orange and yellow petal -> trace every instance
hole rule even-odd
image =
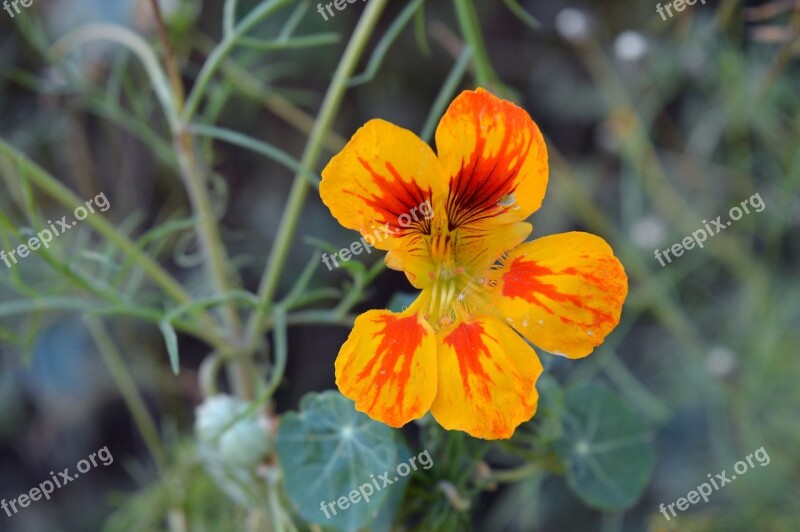
[[[393,427],[400,427],[412,420],[422,417],[428,410],[436,393],[437,381],[436,340],[432,328],[416,313],[399,314],[383,310],[371,310],[358,317],[348,339],[342,347],[335,363],[336,382],[342,394],[355,401],[357,409],[375,419]]]
[[[468,225],[457,230],[454,247],[455,251],[455,262],[463,267],[472,277],[480,277],[506,253],[515,248],[529,236],[532,230],[531,223],[521,222],[499,225],[477,222]]]
[[[415,288],[420,289],[427,287],[435,276],[438,266],[435,260],[431,257],[430,248],[430,236],[420,234],[410,234],[396,239],[396,246],[385,255],[385,263],[388,268],[399,271],[404,271],[409,281]]]
[[[454,100],[438,125],[435,138],[438,155],[449,182],[447,205],[447,216],[451,227],[459,227],[469,223],[489,219],[502,223],[522,221],[539,208],[544,197],[548,179],[548,165],[546,145],[538,128],[525,110],[482,89],[474,91],[464,91]]]
[[[375,247],[386,250],[397,246],[397,239],[413,233],[429,235],[433,212],[437,209],[443,213],[443,196],[445,192],[445,178],[440,163],[430,147],[410,131],[377,118],[368,122],[356,132],[345,148],[331,160],[322,173],[320,197],[336,219],[345,227],[356,230],[377,240]]]
[[[520,424],[532,418],[536,410],[538,398],[535,384],[542,371],[542,367],[534,350],[510,328],[493,318],[483,317],[459,323],[439,334],[438,371],[438,389],[431,408],[431,413],[440,425],[447,430],[462,430],[477,438],[492,439],[510,438]]]
[[[512,326],[535,345],[551,353],[578,359],[590,354],[618,324],[622,308],[628,289],[627,277],[623,267],[608,244],[601,237],[581,232],[571,232],[544,237],[522,245],[508,255],[498,277],[497,294],[498,308]]]

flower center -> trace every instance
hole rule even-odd
[[[437,330],[447,327],[456,321],[464,320],[486,308],[489,303],[489,282],[487,276],[475,277],[467,269],[457,261],[455,251],[457,239],[456,231],[433,234],[429,246],[431,259],[437,266],[436,271],[431,274],[431,283],[427,289],[426,314],[427,321]]]

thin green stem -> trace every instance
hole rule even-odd
[[[385,32],[384,36],[375,48],[366,68],[364,72],[350,79],[348,83],[350,87],[356,86],[367,83],[373,79],[383,62],[385,57],[394,41],[398,38],[402,31],[418,10],[425,0],[414,0],[405,7],[392,24]]]
[[[190,301],[191,297],[175,279],[141,250],[138,246],[121,233],[102,216],[89,216],[84,222],[95,229],[102,236],[118,248],[125,254],[133,258],[137,265],[143,269],[148,276],[172,298],[179,303],[184,304]],[[43,169],[0,138],[0,155],[18,166],[30,181],[47,195],[69,209],[74,209],[85,204],[75,194]]]
[[[98,319],[86,317],[85,321],[99,351],[116,385],[132,416],[143,439],[160,469],[166,462],[166,454],[156,423],[151,416],[131,374],[126,366],[120,353],[102,322]]]
[[[96,40],[111,40],[126,47],[140,58],[143,64],[169,123],[172,128],[176,127],[178,123],[178,114],[172,100],[170,88],[167,78],[159,63],[155,54],[145,41],[137,34],[123,27],[110,24],[87,24],[61,38],[53,47],[53,55],[57,58],[66,52],[85,42]]]
[[[212,353],[205,358],[200,367],[199,372],[199,378],[200,390],[205,398],[211,397],[218,394],[217,380],[217,376],[222,365],[222,358],[216,353]]]
[[[521,21],[534,30],[539,30],[542,28],[542,24],[538,20],[525,10],[525,8],[520,5],[517,0],[503,0],[507,8]]]
[[[473,4],[471,0],[453,0],[459,26],[463,37],[473,50],[476,77],[479,84],[493,90],[503,89],[493,68],[480,27],[479,20]]]
[[[544,469],[541,463],[535,462],[528,463],[517,468],[500,471],[494,471],[490,474],[485,483],[487,484],[492,482],[507,483],[514,483],[523,480],[543,471]]]
[[[183,181],[189,196],[196,223],[196,229],[215,295],[223,298],[233,290],[229,281],[232,273],[228,269],[228,255],[221,237],[219,224],[208,194],[205,177],[200,173],[193,148],[193,138],[187,129],[179,132],[175,142]],[[253,374],[249,367],[251,362],[245,358],[230,363],[229,372],[231,383],[238,395],[246,399],[252,398],[254,392],[252,378]],[[242,324],[235,305],[230,303],[222,307],[222,313],[228,336],[228,340],[234,351],[241,345],[242,332]]]
[[[160,39],[164,47],[166,67],[172,89],[172,93],[174,100],[174,107],[179,114],[181,112],[185,97],[185,92],[179,69],[175,58],[175,54],[170,42],[168,31],[164,22],[158,0],[150,0],[151,7],[153,11]]]
[[[229,58],[222,64],[222,70],[226,77],[232,80],[233,88],[245,96],[254,100],[303,134],[309,135],[314,126],[315,119],[285,97],[265,87],[263,81],[238,64],[233,59]],[[331,129],[326,136],[324,147],[331,152],[336,152],[342,149],[346,143],[346,140]],[[210,50],[206,53],[213,53],[213,43],[204,43],[200,46],[202,50]]]
[[[340,36],[336,33],[331,32],[312,35],[301,36],[289,39],[283,39],[265,40],[250,38],[241,38],[239,43],[241,46],[265,52],[267,51],[297,49],[326,46],[339,42]]]
[[[227,253],[222,242],[219,226],[215,212],[208,194],[205,177],[200,171],[195,156],[193,146],[193,139],[188,131],[181,131],[176,139],[176,145],[179,165],[184,184],[189,196],[196,224],[196,229],[200,238],[200,246],[204,254],[215,293],[218,297],[223,297],[230,289],[228,280],[230,276],[227,268],[228,260]],[[229,306],[225,318],[230,332],[236,334],[235,325],[238,320]]]
[[[271,531],[276,532],[283,532],[287,529],[284,527],[285,513],[278,494],[278,483],[276,478],[273,477],[277,474],[273,472],[272,477],[267,480],[267,485],[269,509],[269,514],[272,525]]]
[[[285,310],[278,305],[274,310],[274,342],[275,362],[271,372],[269,383],[265,392],[266,396],[271,397],[277,389],[281,382],[285,371],[288,355],[288,347],[287,318]]]
[[[259,5],[235,27],[233,31],[224,37],[222,41],[213,51],[206,61],[191,92],[186,100],[186,104],[181,115],[183,122],[187,123],[191,122],[208,87],[214,75],[238,43],[239,38],[243,36],[257,25],[276,11],[289,4],[291,0],[270,0]]]
[[[232,35],[235,29],[236,15],[238,0],[227,0],[224,5],[223,12],[223,36],[226,37]]]
[[[249,136],[233,130],[214,126],[191,124],[190,131],[197,135],[224,141],[253,151],[277,162],[295,172],[302,174],[314,188],[319,188],[320,177],[316,175],[312,172],[301,166],[300,162],[284,151],[276,147]]]
[[[429,142],[432,137],[437,124],[445,111],[465,73],[473,57],[473,49],[469,46],[465,46],[462,51],[439,92],[422,129],[420,136],[424,141]]]
[[[354,71],[381,14],[388,0],[372,0],[367,6],[334,74],[311,133],[301,161],[301,166],[310,172],[316,165],[322,152],[324,140],[333,123],[347,89],[347,82]],[[248,336],[252,344],[262,334],[264,323],[264,309],[271,304],[277,287],[281,272],[287,258],[290,245],[299,220],[308,190],[308,183],[305,177],[298,173],[295,178],[289,197],[286,209],[283,214],[259,288],[258,297],[262,303],[252,315],[248,327]]]

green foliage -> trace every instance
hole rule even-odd
[[[81,26],[54,43],[34,10],[12,21],[34,59],[17,68],[0,64],[0,90],[16,114],[36,99],[42,110],[25,123],[12,113],[13,131],[0,141],[0,249],[11,250],[54,219],[82,204],[84,192],[113,185],[126,201],[131,189],[106,177],[100,153],[154,176],[149,203],[93,217],[13,269],[0,263],[0,341],[27,363],[50,321],[66,313],[81,314],[154,462],[129,468],[139,491],[117,497],[106,531],[195,530],[307,530],[311,522],[338,529],[390,530],[399,523],[425,530],[554,528],[552,514],[579,515],[575,501],[550,500],[547,479],[559,475],[608,532],[665,525],[645,490],[652,480],[660,494],[691,487],[742,457],[740,448],[766,447],[777,464],[721,493],[699,514],[681,516],[680,530],[788,529],[797,522],[800,426],[795,422],[800,396],[795,369],[800,293],[796,275],[800,124],[790,42],[780,47],[740,35],[740,14],[729,1],[710,18],[697,5],[646,39],[648,56],[636,62],[622,58],[604,38],[624,30],[616,3],[587,16],[587,34],[572,50],[526,10],[533,2],[444,2],[372,0],[323,25],[309,0],[225,0],[219,41],[207,37],[199,1],[186,0],[167,18],[166,37],[117,25]],[[335,500],[412,456],[401,434],[355,411],[351,402],[335,392],[305,396],[298,411],[279,415],[292,383],[283,375],[296,353],[292,326],[352,326],[357,306],[386,287],[372,287],[384,267],[379,253],[341,263],[339,271],[320,273],[319,249],[333,254],[351,240],[320,233],[301,246],[296,235],[319,220],[309,200],[319,186],[321,167],[368,114],[419,120],[420,137],[429,141],[443,112],[459,89],[480,85],[529,105],[546,136],[551,163],[549,198],[534,221],[537,229],[580,227],[607,238],[629,272],[631,292],[618,328],[588,359],[566,366],[544,353],[538,413],[507,442],[484,442],[441,429],[428,414],[409,430],[437,462],[327,520],[318,504]],[[241,240],[258,243],[229,253],[228,228],[222,225],[229,197],[245,179],[231,172],[241,156],[265,198],[282,211],[267,251],[261,230]],[[757,191],[768,206],[663,269],[652,258],[652,248],[675,242]],[[215,397],[223,381],[238,397],[226,420],[190,439],[164,435],[170,417],[187,418],[194,396]],[[655,459],[652,439],[668,421],[701,443],[695,456],[673,440],[658,448],[692,474],[652,479]],[[0,433],[25,418],[12,373],[3,373],[0,394],[13,407]],[[659,243],[636,243],[636,229],[656,223],[664,234]],[[143,339],[160,335],[154,357],[120,347]],[[114,43],[108,62],[89,60],[88,43]],[[396,291],[386,307],[401,312],[417,295]],[[179,353],[179,345],[204,357],[193,386],[195,353]],[[402,88],[404,100],[389,99],[393,85]],[[166,416],[152,416],[153,404],[165,405]],[[411,23],[425,66],[411,44]],[[342,106],[346,95],[358,100],[359,107]],[[262,262],[261,281],[247,285]],[[322,346],[331,358],[339,345]],[[685,419],[707,419],[700,428]],[[592,137],[598,148],[583,150]]]
[[[277,452],[284,474],[287,494],[305,520],[344,530],[353,530],[366,527],[376,518],[392,495],[402,494],[402,485],[395,485],[379,490],[375,489],[369,501],[364,500],[326,519],[319,503],[335,501],[366,484],[373,490],[372,480],[385,472],[393,470],[408,451],[404,449],[396,431],[356,411],[352,402],[337,392],[330,391],[321,394],[311,393],[301,401],[299,413],[288,413],[283,417],[277,436]]]
[[[563,438],[556,443],[557,450],[566,467],[566,478],[571,489],[590,506],[608,511],[619,511],[629,507],[637,501],[650,480],[655,460],[651,430],[639,415],[607,387],[593,383],[586,383],[567,392],[563,417]]]

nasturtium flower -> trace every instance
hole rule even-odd
[[[533,229],[525,220],[541,206],[548,180],[547,149],[538,127],[524,110],[483,90],[465,91],[453,101],[438,125],[435,138],[438,155],[412,132],[377,118],[366,123],[324,169],[319,193],[335,218],[345,227],[361,232],[363,241],[387,252],[386,266],[404,272],[411,284],[422,292],[405,311],[371,310],[359,316],[335,363],[336,381],[341,393],[355,401],[356,409],[395,428],[430,412],[442,427],[487,439],[510,438],[517,426],[533,417],[539,400],[535,384],[543,369],[534,349],[522,338],[550,353],[575,358],[587,356],[616,327],[627,292],[627,276],[605,240],[584,232],[562,233],[523,243]],[[432,216],[409,216],[423,203],[432,206]],[[375,239],[376,228],[388,228],[388,238]]]

